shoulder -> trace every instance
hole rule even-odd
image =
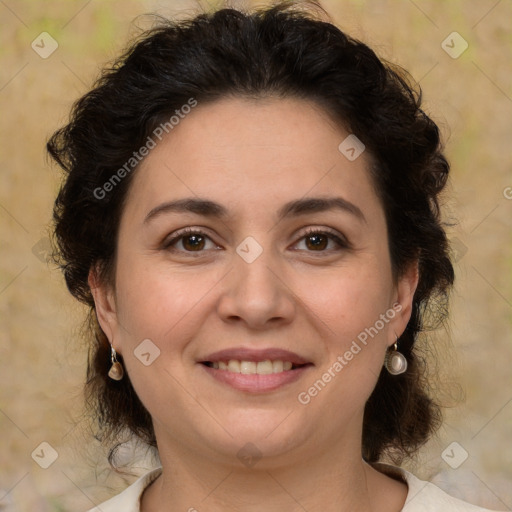
[[[124,512],[140,512],[140,499],[145,489],[162,473],[162,468],[157,468],[140,477],[131,485],[119,494],[90,510],[87,512],[118,512],[121,510]]]
[[[430,482],[421,480],[405,469],[390,465],[380,463],[371,464],[376,469],[390,476],[401,479],[407,483],[409,489],[404,507],[401,512],[432,512],[440,510],[444,512],[494,512],[494,511],[476,506],[451,496],[435,485]]]

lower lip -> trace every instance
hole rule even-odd
[[[308,369],[313,365],[307,365],[291,370],[275,373],[262,375],[258,374],[244,374],[232,372],[225,370],[221,370],[210,367],[203,364],[200,364],[211,376],[219,381],[229,385],[238,390],[253,393],[257,393],[270,392],[276,390],[301,378]]]

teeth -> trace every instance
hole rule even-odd
[[[241,370],[240,365],[241,367],[240,361],[234,360],[230,360],[228,363],[228,371],[229,371],[237,373],[241,373]]]
[[[257,369],[257,363],[253,362],[245,361],[241,361],[240,364],[240,373],[245,374],[255,374]]]
[[[248,361],[230,360],[227,362],[221,361],[212,363],[212,367],[216,369],[225,370],[236,373],[249,374],[258,374],[263,375],[292,370],[292,363],[288,361],[274,360],[276,361],[267,360],[258,362]]]
[[[284,368],[284,364],[283,361],[279,361],[279,360],[277,361],[273,361],[272,364],[273,369],[273,373],[277,373],[282,372]]]
[[[257,363],[256,373],[264,375],[267,374],[272,374],[273,372],[273,365],[272,361],[268,360],[264,361],[262,361]]]

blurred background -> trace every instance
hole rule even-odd
[[[121,490],[149,466],[142,453],[126,450],[125,461],[136,461],[131,475],[118,475],[110,470],[103,450],[94,439],[82,412],[82,386],[85,378],[86,348],[80,332],[85,311],[68,293],[60,273],[48,264],[47,228],[61,173],[46,160],[45,143],[51,133],[65,123],[72,103],[90,88],[100,69],[117,54],[147,21],[136,16],[153,12],[175,17],[186,17],[215,7],[220,2],[84,0],[0,0],[0,230],[1,234],[0,293],[1,334],[0,351],[0,510],[39,511],[84,511]],[[368,0],[324,0],[322,4],[339,27],[371,46],[382,57],[406,67],[424,91],[424,109],[441,127],[452,169],[451,185],[444,201],[445,219],[453,224],[449,231],[456,262],[457,283],[453,294],[451,319],[447,325],[430,333],[425,348],[438,358],[436,389],[448,405],[444,426],[415,459],[403,466],[464,500],[499,510],[512,510],[512,242],[512,26],[512,3],[508,0]],[[265,6],[270,2],[231,2],[230,6]]]

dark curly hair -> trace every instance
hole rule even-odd
[[[69,124],[54,133],[47,144],[48,152],[67,174],[54,205],[56,260],[63,271],[70,293],[90,307],[91,340],[86,387],[89,408],[99,420],[98,438],[110,442],[120,439],[121,434],[132,434],[149,445],[157,447],[151,417],[136,394],[128,376],[117,382],[106,377],[110,364],[109,341],[99,326],[88,280],[89,271],[95,266],[104,280],[111,283],[115,268],[116,242],[122,209],[134,172],[128,172],[109,189],[109,194],[97,192],[124,166],[160,124],[192,99],[200,104],[231,96],[258,98],[266,96],[303,98],[317,103],[344,128],[359,137],[372,161],[370,172],[386,216],[393,273],[396,280],[411,264],[419,264],[419,283],[413,299],[412,316],[398,343],[408,362],[408,372],[394,377],[383,370],[365,408],[361,456],[368,462],[375,462],[387,455],[397,462],[415,453],[441,425],[441,408],[431,394],[425,363],[414,344],[425,329],[427,318],[441,321],[446,317],[449,293],[454,277],[447,239],[440,216],[439,195],[448,180],[449,165],[442,151],[439,129],[421,108],[421,92],[403,69],[379,59],[368,46],[350,37],[330,22],[316,1],[298,3],[284,2],[268,8],[247,13],[227,8],[178,22],[165,19],[139,37],[111,67],[104,70],[92,89],[74,104]]]

